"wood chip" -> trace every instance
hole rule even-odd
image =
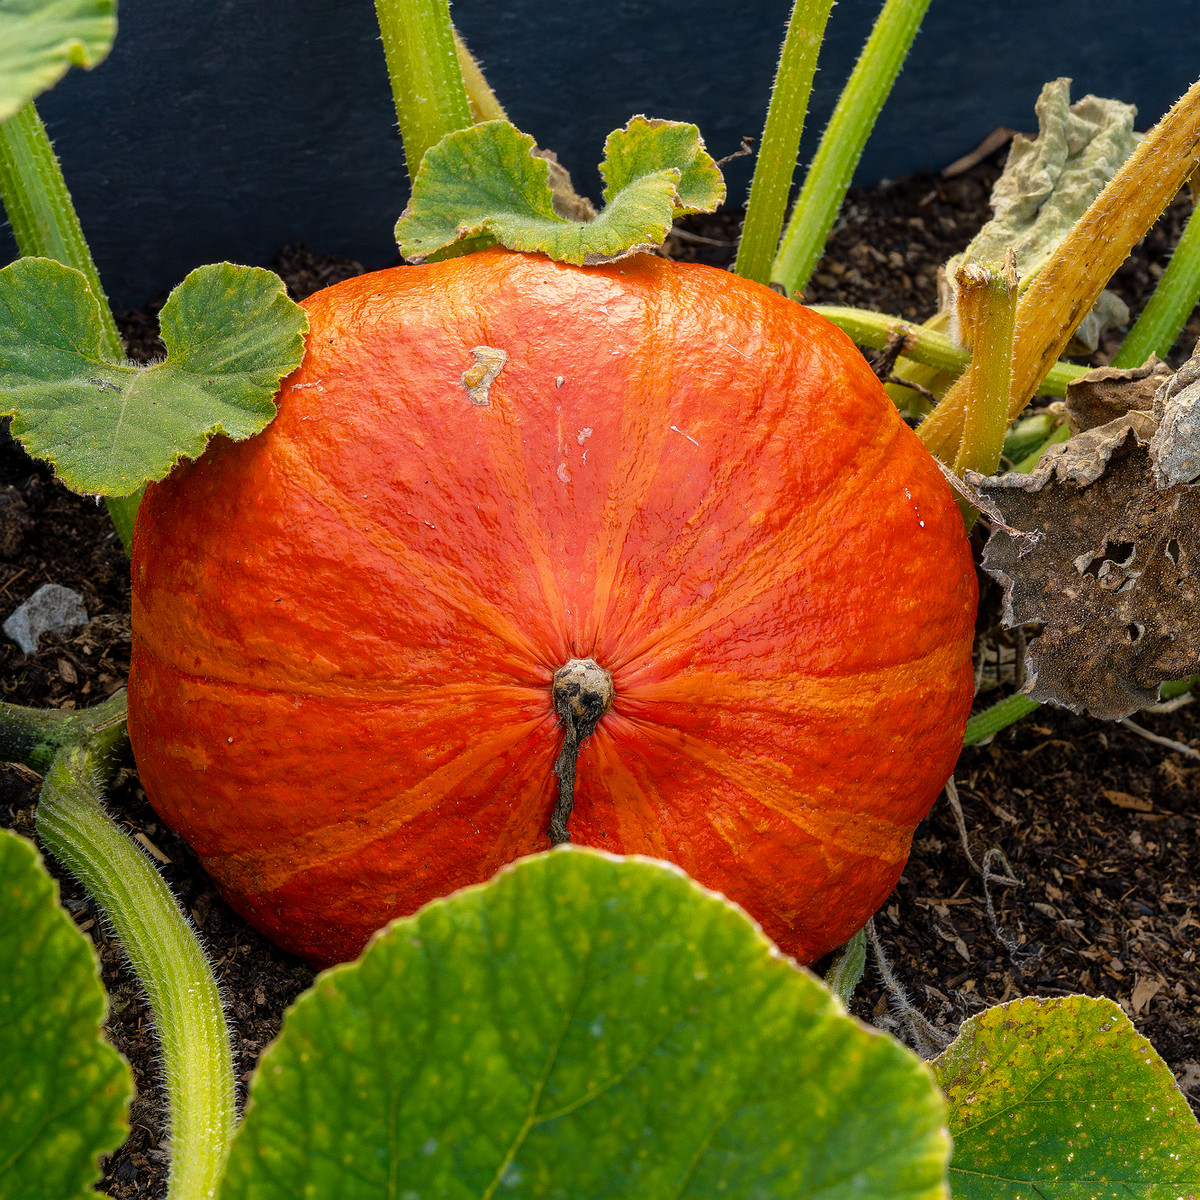
[[[1108,799],[1111,804],[1124,809],[1134,810],[1140,812],[1153,812],[1153,805],[1151,801],[1122,791],[1103,789],[1102,794]]]
[[[1163,980],[1144,977],[1139,975],[1136,979],[1130,1000],[1130,1005],[1135,1014],[1141,1014],[1147,1007],[1150,1001],[1163,987]]]

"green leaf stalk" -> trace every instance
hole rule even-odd
[[[833,0],[795,0],[780,58],[756,163],[734,270],[738,275],[767,284],[779,242],[794,173],[818,56]]]
[[[788,295],[802,294],[820,257],[867,140],[894,83],[929,4],[929,0],[887,0],[829,121],[789,220],[771,272],[771,280],[783,285]]]
[[[50,258],[82,272],[99,306],[102,324],[101,351],[110,362],[124,359],[124,348],[60,167],[43,124],[31,100],[0,125],[0,195],[21,256]],[[140,489],[129,496],[106,498],[110,515],[127,552],[130,548],[135,517],[141,493]]]
[[[449,12],[449,0],[376,0],[376,8],[410,181],[415,179],[425,152],[446,135],[471,125],[474,121]]]
[[[1166,357],[1200,297],[1200,219],[1193,211],[1167,267],[1149,301],[1110,364],[1118,368],[1140,367],[1153,353],[1162,359]]]

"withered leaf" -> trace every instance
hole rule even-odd
[[[1134,410],[1152,410],[1156,393],[1166,378],[1172,374],[1168,365],[1152,355],[1141,367],[1123,369],[1110,367],[1096,368],[1068,385],[1065,402],[1071,433],[1077,433],[1106,424]]]
[[[1160,487],[1176,483],[1195,483],[1200,475],[1200,342],[1198,352],[1156,393],[1153,413],[1160,424],[1149,446],[1156,480]]]
[[[1162,486],[1161,456],[1152,444],[1168,427],[1168,418],[1200,378],[1199,355],[1175,376],[1161,380],[1153,401],[1141,390],[1141,402],[1148,405],[1081,432],[1048,452],[1031,474],[1010,473],[988,479],[969,472],[966,480],[999,508],[1009,529],[994,527],[984,554],[983,567],[1005,586],[1003,620],[1007,626],[1041,623],[1044,631],[1028,643],[1026,692],[1035,699],[1115,721],[1156,700],[1159,683],[1200,671],[1200,486],[1178,481]],[[1168,448],[1179,461],[1198,453],[1193,422],[1189,443],[1188,421],[1174,421]],[[1124,402],[1117,396],[1088,402],[1092,412],[1120,411]],[[1111,386],[1124,390],[1135,380],[1111,379]]]

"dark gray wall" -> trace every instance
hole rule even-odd
[[[285,243],[304,240],[313,251],[343,253],[375,267],[396,259],[390,232],[407,194],[403,163],[371,0],[120,0],[121,29],[111,58],[90,74],[76,71],[40,102],[104,279],[116,303],[134,307],[166,289],[201,262],[224,259],[265,265]],[[717,158],[736,150],[741,134],[759,134],[789,0],[457,0],[454,16],[517,124],[560,155],[584,191],[598,192],[595,168],[606,133],[636,113],[696,121]],[[1200,74],[1200,29],[1194,0],[936,0],[862,162],[860,183],[942,167],[998,125],[1033,128],[1032,104],[1043,81],[1061,74],[1074,76],[1076,96],[1091,91],[1138,103],[1140,128],[1150,125]],[[833,11],[801,158],[808,157],[881,0],[842,0]],[[742,201],[751,169],[744,159],[728,167],[731,202]],[[0,262],[15,254],[7,229],[0,231]]]

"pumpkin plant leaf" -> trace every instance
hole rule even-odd
[[[133,1090],[131,1072],[123,1059],[103,1038],[100,1027],[107,1003],[94,950],[57,902],[57,886],[45,870],[33,843],[0,829],[0,1064],[0,1194],[7,1200],[85,1200],[99,1176],[98,1157],[118,1147],[127,1134],[126,1113]]]
[[[724,179],[715,162],[705,149],[698,128],[694,125],[636,116],[624,127],[609,134],[605,147],[605,158],[599,167],[606,184],[604,199],[610,204],[622,190],[666,170],[676,170],[680,173],[674,183],[677,199],[674,216],[714,211],[725,199]]]
[[[1114,721],[1156,701],[1160,681],[1185,677],[1200,670],[1200,626],[1194,617],[1200,604],[1200,487],[1200,354],[1171,376],[1155,360],[1135,370],[1097,369],[1068,387],[1067,410],[1074,436],[1045,452],[1031,473],[1012,472],[987,479],[968,471],[967,480],[997,507],[1002,524],[993,525],[982,566],[1004,586],[1003,620],[1008,627],[1038,622],[1044,629],[1028,643],[1026,692],[1033,698]]]
[[[59,0],[52,4],[30,0],[0,0],[0,121],[9,119],[23,104],[55,85],[71,66],[93,67],[107,56],[116,33],[115,0]]]
[[[607,205],[593,220],[572,220],[556,207],[552,164],[531,139],[505,120],[487,121],[447,135],[426,153],[414,183],[411,200],[395,229],[402,255],[418,263],[469,239],[472,250],[495,242],[514,250],[544,253],[555,260],[580,265],[608,262],[663,243],[676,215],[714,209],[725,196],[719,170],[704,150],[696,127],[636,117],[622,130],[609,136],[604,166]]]
[[[1200,1186],[1200,1129],[1167,1066],[1115,1003],[1105,998],[1072,996],[1052,999],[1030,998],[995,1006],[967,1020],[952,1044],[932,1065],[950,1106],[949,1126],[955,1143],[949,1179],[955,1200],[1010,1200],[1028,1196],[1066,1200],[1192,1196]]]
[[[147,367],[109,362],[100,354],[100,307],[83,274],[48,259],[24,258],[0,272],[0,412],[14,416],[12,431],[33,455],[50,461],[63,481],[76,491],[111,496],[130,495],[146,482],[164,477],[180,457],[197,457],[216,432],[241,440],[261,430],[275,414],[273,398],[281,378],[300,363],[308,317],[287,297],[282,283],[273,272],[223,263],[197,268],[174,290],[159,316],[168,359]]]
[[[250,1106],[231,1153],[221,1200],[404,1196],[473,1197],[665,1197],[853,1198],[944,1197],[947,1148],[942,1101],[924,1064],[897,1043],[852,1020],[826,989],[779,954],[742,912],[665,864],[566,847],[516,863],[488,883],[435,902],[376,936],[358,962],[325,972],[287,1015],[279,1040],[266,1052],[252,1084]]]

